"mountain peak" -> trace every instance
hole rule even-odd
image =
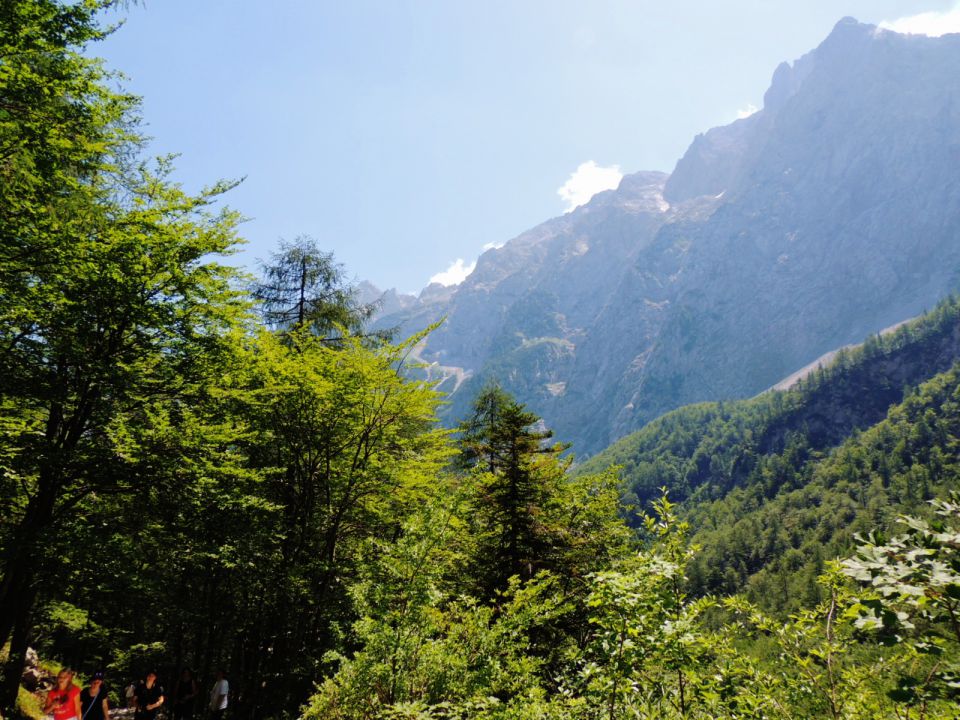
[[[852,16],[845,16],[838,21],[831,32],[831,34],[841,31],[856,27],[861,28],[874,28],[875,26],[862,23]]]
[[[418,305],[389,322],[412,332],[446,315],[448,321],[428,337],[422,356],[462,378],[444,411],[453,421],[467,414],[472,392],[494,379],[543,417],[560,438],[574,441],[580,453],[590,453],[678,404],[748,395],[761,391],[826,352],[920,312],[960,286],[960,248],[955,239],[960,216],[960,186],[956,171],[960,148],[960,36],[941,38],[899,35],[845,17],[814,51],[775,69],[762,111],[697,136],[670,176],[637,172],[576,210],[535,227],[479,259],[474,273],[442,302]]]

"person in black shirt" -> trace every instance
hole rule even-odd
[[[108,693],[103,681],[103,672],[96,672],[92,678],[90,687],[83,690],[80,695],[82,714],[82,720],[109,720],[109,712]]]
[[[157,679],[156,671],[150,671],[145,675],[145,680],[138,685],[135,694],[136,705],[135,720],[154,720],[157,716],[159,708],[163,705],[165,699],[163,689]]]
[[[173,720],[192,720],[195,704],[195,699],[198,693],[198,686],[189,669],[184,669],[174,689],[174,697]]]

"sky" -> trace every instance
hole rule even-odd
[[[254,270],[283,240],[309,234],[345,265],[349,278],[414,293],[433,280],[451,284],[463,279],[480,253],[582,203],[596,191],[615,186],[622,174],[645,170],[671,171],[695,135],[757,110],[776,66],[815,48],[844,15],[911,33],[960,32],[960,6],[953,0],[672,0],[271,0],[143,0],[122,10],[123,27],[90,50],[126,76],[123,87],[141,96],[152,154],[178,153],[176,179],[192,191],[223,178],[245,178],[225,201],[248,218],[240,230],[247,243],[234,262]]]

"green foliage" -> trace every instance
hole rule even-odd
[[[27,718],[30,720],[43,720],[46,716],[43,712],[41,701],[37,696],[29,692],[26,688],[20,687],[18,691],[16,710],[18,717]]]
[[[221,183],[191,196],[169,180],[170,163],[140,161],[135,99],[113,92],[101,64],[82,53],[84,45],[103,36],[96,17],[108,2],[6,2],[0,12],[0,173],[0,279],[0,451],[4,510],[0,533],[0,638],[13,640],[0,704],[11,705],[39,588],[63,579],[62,564],[46,536],[55,527],[73,525],[77,508],[93,497],[133,492],[150,481],[158,456],[148,444],[158,417],[176,422],[181,409],[196,402],[225,336],[241,320],[246,302],[232,287],[236,272],[217,264],[215,259],[236,245],[237,214],[213,208],[230,184]]]
[[[113,3],[103,0],[63,3],[46,0],[5,2],[0,10],[0,156],[0,220],[6,259],[29,264],[32,243],[65,220],[59,211],[67,208],[54,200],[82,193],[85,181],[131,137],[127,130],[134,98],[111,91],[106,82],[108,75],[97,60],[85,56],[79,49],[105,36],[95,20],[98,13]],[[28,230],[27,235],[12,230]]]
[[[956,642],[960,644],[960,528],[946,525],[946,520],[960,520],[960,497],[954,495],[953,499],[931,501],[936,515],[944,519],[932,523],[915,517],[902,518],[908,532],[885,542],[875,535],[859,547],[856,556],[843,562],[844,573],[871,587],[889,604],[906,609],[862,616],[861,625],[894,632],[900,627],[913,627],[919,622],[928,627],[944,626],[942,630],[953,635]]]
[[[160,667],[168,649],[163,642],[154,642],[152,643],[138,643],[117,649],[115,657],[108,667],[111,674],[119,678],[141,678],[148,670]]]
[[[392,541],[368,540],[358,583],[351,588],[352,604],[361,618],[352,628],[359,650],[351,656],[339,655],[339,671],[324,683],[307,708],[306,718],[431,717],[460,718],[567,717],[581,699],[566,700],[558,679],[571,673],[589,628],[587,601],[590,573],[605,568],[623,554],[630,538],[616,511],[618,479],[612,474],[568,480],[555,449],[542,447],[543,434],[529,429],[536,418],[506,396],[493,390],[479,402],[474,424],[463,429],[460,464],[483,464],[438,486],[429,502],[409,518]],[[533,573],[516,564],[496,568],[485,555],[511,546],[500,543],[504,526],[530,529],[531,535],[517,534],[529,550],[535,541],[538,565]],[[503,578],[501,586],[490,586],[494,571]]]
[[[654,504],[655,517],[646,517],[646,529],[655,539],[654,548],[641,553],[626,569],[599,573],[591,577],[592,590],[587,603],[593,614],[590,620],[595,627],[588,656],[593,656],[582,669],[587,695],[592,705],[604,708],[604,715],[612,719],[629,715],[657,716],[669,712],[686,715],[695,696],[704,692],[696,671],[716,655],[710,637],[700,637],[695,632],[701,616],[711,605],[707,602],[688,603],[684,590],[684,569],[695,551],[686,544],[687,525],[677,522],[672,504],[665,496]]]
[[[65,666],[55,660],[47,659],[39,659],[38,665],[41,670],[51,676],[56,676]]]
[[[936,700],[957,701],[960,697],[960,551],[960,498],[955,494],[950,500],[932,501],[937,520],[931,522],[915,517],[905,517],[906,533],[885,542],[875,534],[858,548],[856,555],[842,562],[842,572],[861,584],[869,592],[852,609],[857,627],[874,632],[878,641],[885,645],[905,644],[916,658],[914,664],[898,676],[896,688],[889,693],[893,699],[923,709]]]
[[[397,543],[374,543],[373,572],[354,588],[354,597],[364,616],[355,627],[360,648],[352,657],[339,657],[339,671],[323,683],[305,711],[305,718],[687,718],[829,718],[847,720],[955,717],[949,695],[953,676],[940,659],[960,652],[960,643],[954,637],[942,637],[940,654],[924,652],[927,634],[900,621],[899,634],[878,636],[886,645],[876,645],[864,633],[868,611],[881,596],[848,587],[835,567],[821,579],[827,600],[784,620],[770,617],[742,598],[690,599],[683,591],[683,573],[696,551],[685,539],[689,528],[677,518],[675,506],[662,497],[645,523],[652,544],[633,557],[624,557],[618,567],[591,574],[586,605],[590,613],[588,635],[579,638],[542,632],[577,612],[577,599],[562,591],[559,579],[545,572],[525,583],[515,578],[495,606],[485,606],[468,597],[452,595],[448,571],[462,561],[447,548],[458,531],[455,514],[434,505],[407,526]],[[931,576],[928,582],[915,578],[924,592],[905,592],[913,603],[938,582]],[[868,586],[879,575],[869,572]],[[544,640],[555,648],[545,653]]]
[[[328,666],[324,654],[342,647],[343,634],[355,617],[346,591],[366,565],[363,552],[370,537],[395,537],[400,523],[425,497],[451,452],[431,421],[438,396],[426,385],[405,380],[399,366],[409,346],[368,345],[362,339],[345,337],[336,349],[312,333],[293,333],[284,338],[264,332],[234,333],[232,351],[221,357],[219,377],[208,385],[201,401],[171,424],[158,415],[146,444],[163,450],[152,470],[153,482],[144,491],[90,503],[71,536],[81,547],[61,550],[82,561],[72,570],[96,621],[118,629],[109,639],[119,676],[142,674],[148,660],[125,651],[145,641],[159,649],[152,663],[167,668],[173,658],[192,658],[201,671],[243,658],[245,672],[230,679],[238,698],[257,690],[256,701],[247,706],[260,717],[297,707]],[[95,562],[89,562],[86,547],[97,548]]]
[[[779,714],[831,718],[877,718],[898,716],[883,692],[891,681],[891,668],[900,661],[893,654],[875,659],[862,644],[850,617],[850,608],[855,601],[833,572],[822,577],[821,582],[828,596],[826,601],[789,617],[786,621],[768,616],[740,600],[728,600],[723,604],[739,613],[744,620],[742,627],[764,639],[776,653],[775,657],[767,657],[761,666],[768,668],[764,682],[772,706]],[[762,688],[754,688],[752,692],[763,693]]]
[[[44,646],[55,645],[61,649],[61,657],[71,666],[82,660],[89,662],[102,661],[105,647],[110,647],[112,639],[109,629],[91,620],[89,612],[85,609],[64,601],[57,601],[49,604],[41,610],[42,623],[35,635],[35,642]]]
[[[494,606],[480,604],[474,598],[453,596],[449,573],[463,561],[447,548],[458,529],[456,515],[433,504],[405,525],[401,538],[393,544],[372,542],[372,560],[364,577],[350,592],[362,617],[353,628],[362,649],[350,658],[340,657],[340,670],[323,684],[305,712],[305,718],[500,717],[501,707],[523,702],[526,697],[544,698],[539,679],[544,663],[535,633],[571,611],[555,578],[545,573],[525,584],[515,578]]]
[[[104,36],[97,19],[109,2],[6,2],[0,12],[0,272],[0,495],[0,637],[14,646],[5,676],[8,691],[19,679],[21,657],[29,639],[60,657],[134,677],[148,664],[195,663],[203,673],[229,660],[246,671],[235,680],[237,693],[280,713],[300,703],[352,615],[344,588],[354,581],[359,549],[367,537],[392,534],[450,454],[431,422],[437,397],[428,387],[404,380],[398,369],[410,345],[370,347],[350,334],[370,313],[343,284],[340,266],[307,242],[283,250],[277,263],[307,265],[303,328],[286,328],[282,341],[256,328],[236,272],[215,261],[235,246],[238,214],[216,208],[227,182],[190,196],[170,180],[170,161],[141,161],[135,98],[111,92],[109,75],[83,52],[85,44]],[[324,344],[332,329],[339,341]]]

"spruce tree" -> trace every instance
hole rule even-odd
[[[476,575],[485,594],[489,595],[506,587],[508,579],[515,574],[527,580],[540,569],[551,564],[553,533],[547,518],[547,506],[563,477],[566,465],[557,458],[567,447],[561,444],[547,444],[553,432],[534,428],[540,419],[496,385],[482,390],[474,403],[472,416],[460,426],[460,461],[462,466],[473,471],[477,480],[474,499],[474,520],[477,525]]]

